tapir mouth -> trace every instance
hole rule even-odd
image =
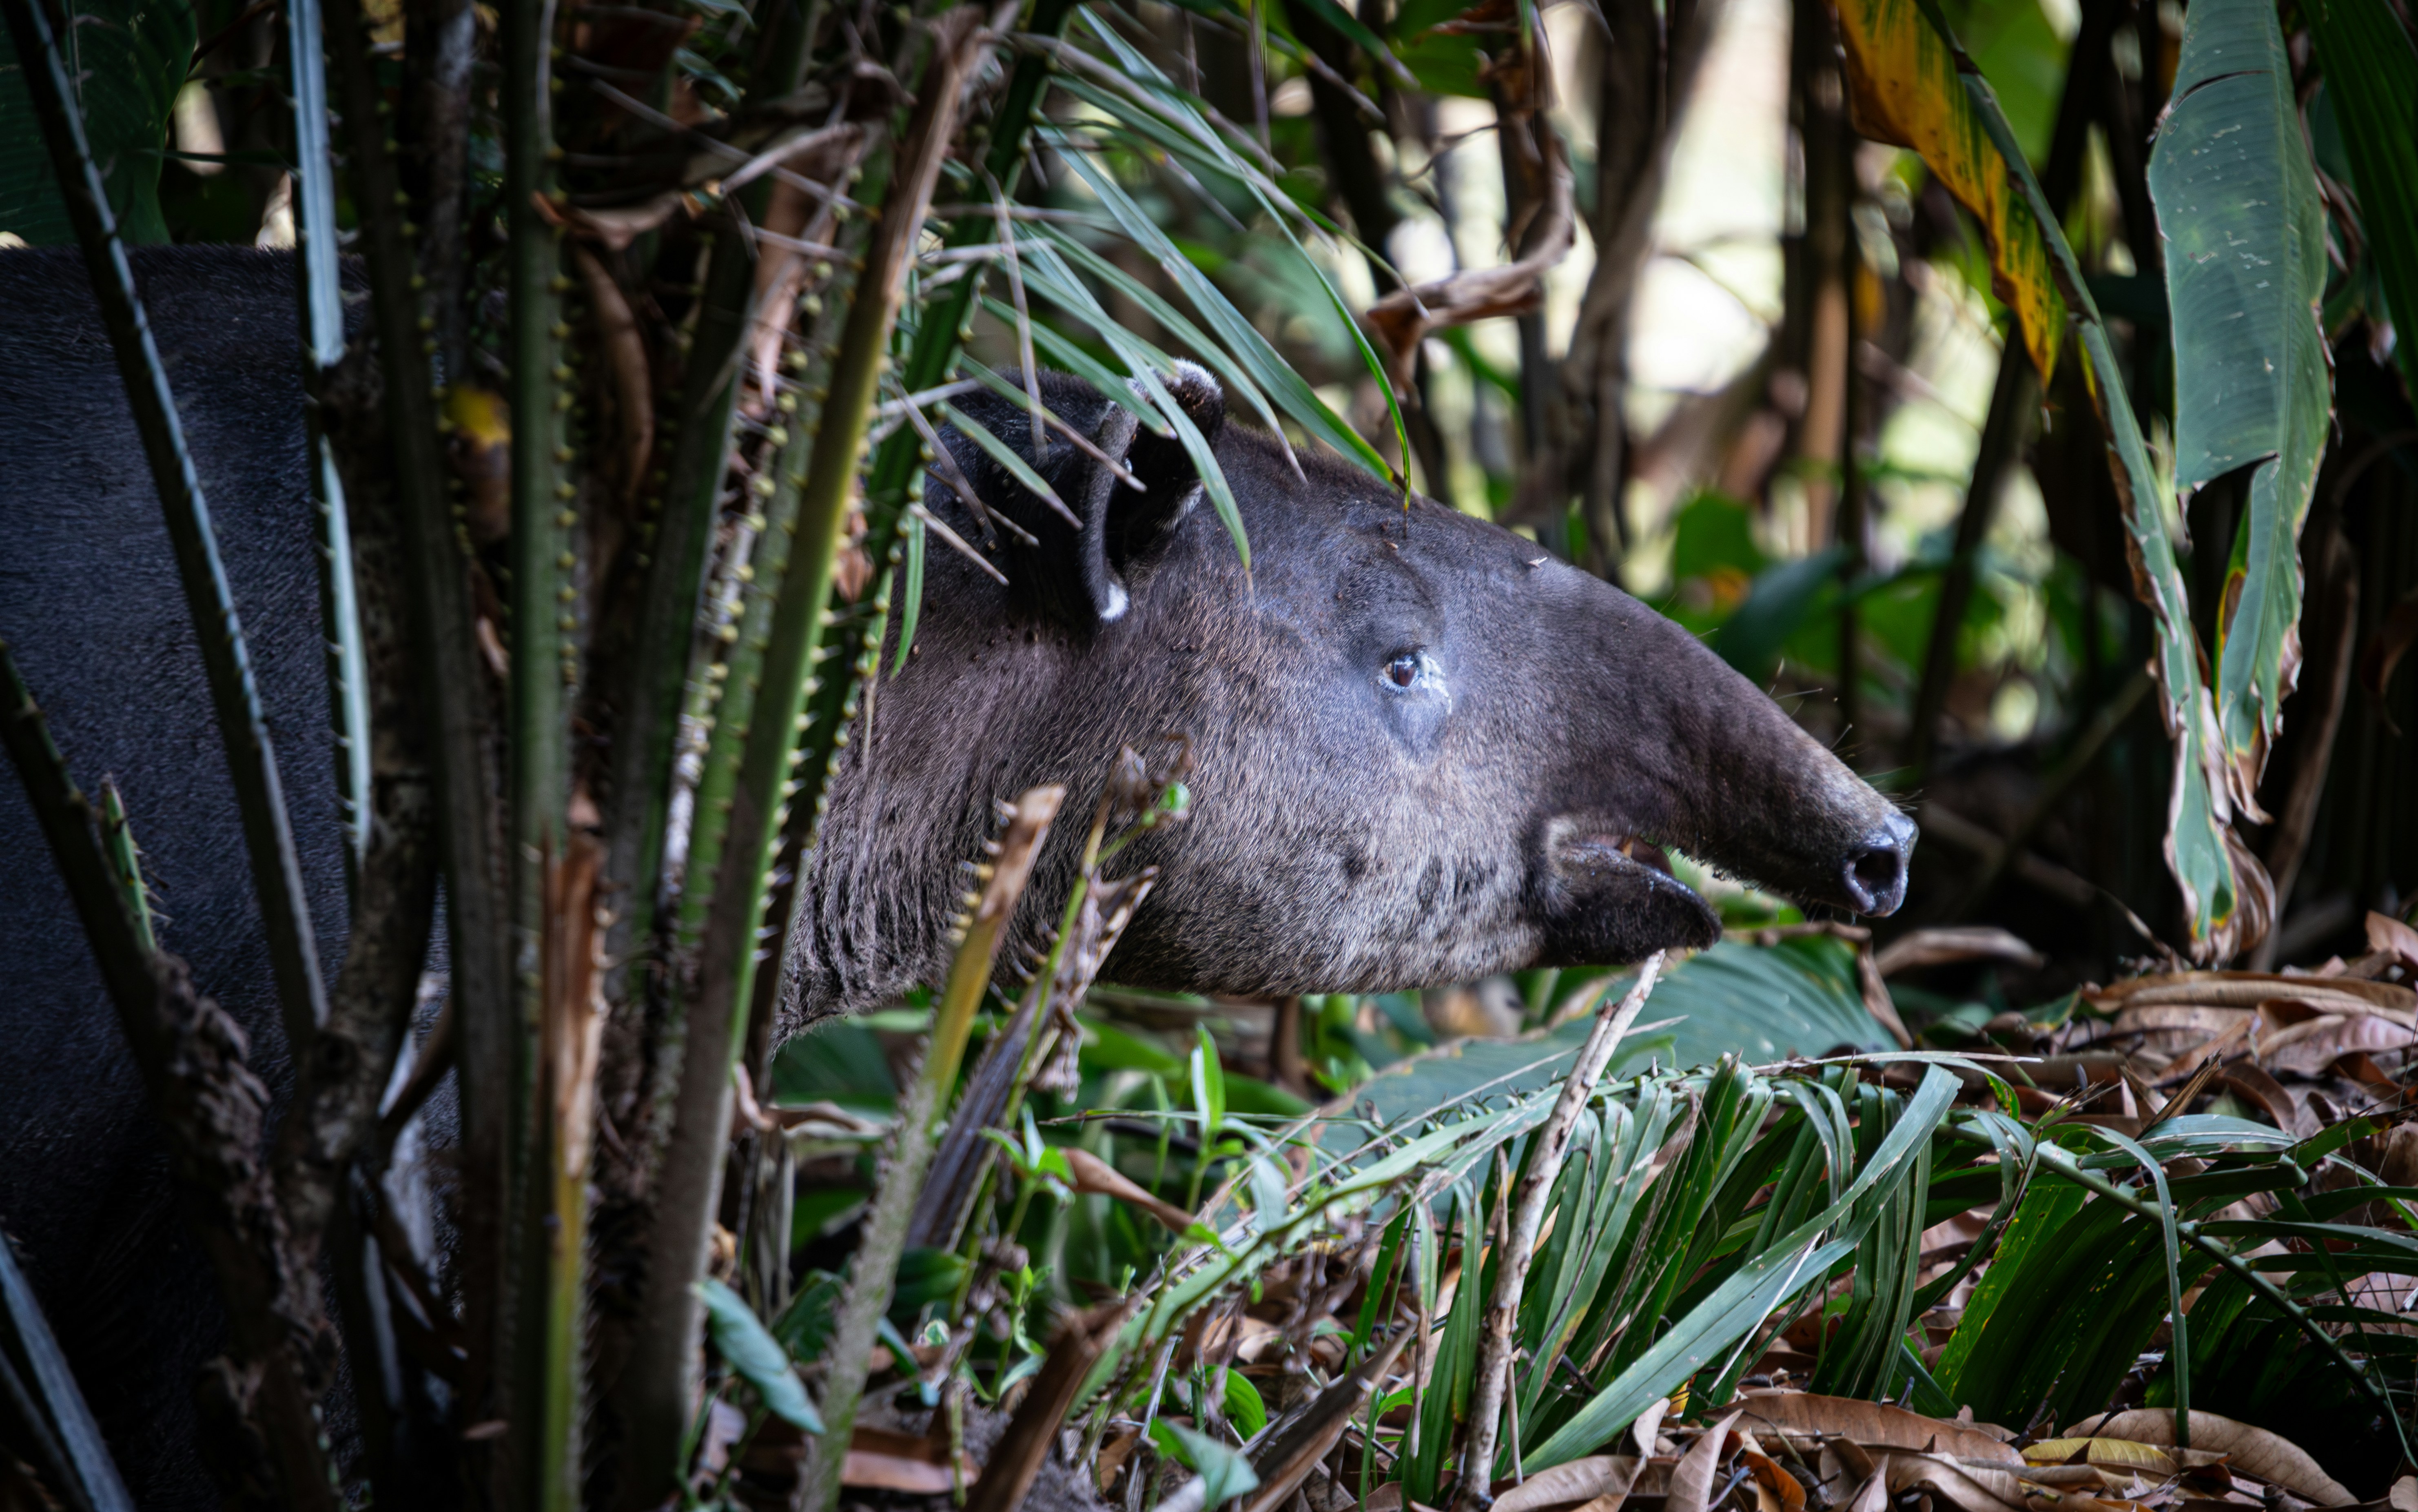
[[[1614,827],[1566,818],[1548,822],[1543,849],[1544,878],[1534,894],[1549,939],[1548,955],[1572,962],[1613,963],[1637,959],[1654,950],[1676,947],[1702,948],[1720,937],[1720,919],[1705,899],[1672,875],[1668,857],[1651,841]]]

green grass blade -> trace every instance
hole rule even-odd
[[[1274,430],[1281,431],[1260,390],[1267,389],[1304,431],[1380,478],[1392,478],[1385,460],[1358,433],[1328,407],[1258,330],[1129,196],[1108,171],[1081,152],[1070,152],[1065,160],[1108,206],[1118,222],[1185,294],[1201,316],[1218,330],[1222,347],[1166,317],[1173,313],[1154,293],[1144,308],[1205,356],[1221,353],[1227,359],[1219,368],[1241,384]],[[1044,226],[1041,232],[1104,279],[1115,273],[1121,288],[1135,283],[1064,232]]]
[[[1163,437],[1171,437],[1174,430],[1152,405],[1140,401],[1124,379],[1072,340],[1036,320],[1031,327],[1036,349],[1064,369],[1090,382],[1104,397],[1137,415],[1145,428]],[[986,297],[985,305],[994,314],[1012,319],[1015,312],[1002,301]],[[1024,274],[1029,287],[1037,292],[1045,282],[1055,283],[1028,266]]]
[[[1947,1071],[1933,1065],[1881,1143],[1839,1198],[1766,1253],[1746,1263],[1595,1395],[1580,1412],[1523,1459],[1530,1473],[1590,1453],[1632,1421],[1647,1404],[1661,1397],[1756,1326],[1786,1297],[1819,1279],[1851,1253],[1877,1214],[1878,1204],[1861,1202],[1868,1193],[1884,1192],[1911,1176],[1951,1103],[1959,1083]]]
[[[943,417],[1024,487],[1063,511],[1072,513],[1048,482],[1025,461],[1009,444],[952,404],[944,402],[938,405]],[[902,654],[912,637],[901,633]],[[916,595],[911,591],[908,602],[912,603]]]
[[[1127,331],[1104,310],[1050,246],[1036,243],[1025,275],[1029,286],[1086,320],[1119,356],[1151,405],[1171,428],[1203,484],[1204,491],[1233,542],[1247,573],[1250,565],[1249,542],[1232,489],[1211,446],[1195,423],[1165,389],[1159,374],[1171,370],[1175,359]],[[1035,327],[1033,333],[1038,342],[1044,328]]]

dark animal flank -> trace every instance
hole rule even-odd
[[[79,257],[71,252],[0,252],[0,625],[80,782],[117,779],[160,902],[164,940],[252,1035],[252,1063],[281,1095],[286,1089],[285,1048],[229,778],[162,516]],[[88,946],[13,772],[0,779],[0,1212],[138,1500],[147,1506],[212,1504],[193,1449],[191,1382],[221,1327],[212,1287],[175,1208],[157,1137]],[[346,920],[301,414],[293,260],[283,253],[216,248],[145,251],[134,260],[246,626],[308,876],[324,958],[339,960]]]

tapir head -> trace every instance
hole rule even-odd
[[[1794,898],[1872,915],[1900,904],[1915,826],[1688,632],[1618,589],[1502,529],[1232,423],[1215,380],[1188,366],[1160,380],[1218,458],[1251,547],[1247,572],[1180,437],[1156,435],[1083,383],[1045,379],[1045,397],[1090,445],[1054,434],[1038,465],[1066,512],[1028,492],[986,449],[953,432],[949,450],[991,522],[935,485],[930,505],[1006,574],[1006,588],[935,545],[915,651],[906,673],[883,688],[872,748],[862,752],[829,832],[835,863],[896,845],[922,795],[943,791],[947,845],[968,852],[991,802],[1043,780],[1073,787],[1053,851],[1062,878],[1116,748],[1182,731],[1195,748],[1192,818],[1127,853],[1163,873],[1108,970],[1136,985],[1250,993],[1393,989],[1534,965],[1607,964],[1716,939],[1719,919],[1700,896],[1640,856],[1668,847]],[[861,868],[852,909],[819,909],[817,949],[831,970],[913,909],[867,894]],[[985,396],[963,406],[998,439],[1033,460],[1032,419],[1021,405]],[[1056,912],[1046,862],[1033,922]]]

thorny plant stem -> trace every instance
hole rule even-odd
[[[498,1351],[510,1428],[495,1487],[498,1502],[552,1509],[575,1504],[579,1478],[579,1321],[574,1276],[568,1311],[556,1304],[565,1260],[575,1269],[584,1214],[555,1211],[557,1147],[567,1136],[549,1113],[540,1046],[546,1033],[549,936],[567,925],[548,909],[549,880],[566,862],[566,692],[577,677],[568,613],[575,490],[565,473],[564,414],[574,396],[559,328],[558,281],[565,270],[559,232],[537,208],[551,186],[550,49],[556,10],[550,0],[515,0],[502,8],[500,103],[503,132],[510,413],[509,846],[514,1109],[507,1143],[507,1257],[518,1271],[513,1307],[500,1318],[511,1343]]]
[[[1561,1093],[1531,1150],[1515,1199],[1510,1229],[1498,1267],[1495,1286],[1485,1315],[1465,1450],[1453,1505],[1463,1510],[1483,1504],[1492,1477],[1500,1423],[1507,1397],[1514,1349],[1514,1327],[1537,1239],[1574,1128],[1609,1062],[1654,987],[1665,956],[1658,950],[1640,966],[1636,981],[1616,1002],[1605,1005],[1564,1081]]]
[[[1111,799],[1104,793],[1088,836],[1078,875],[1063,911],[1054,943],[1033,982],[1034,1007],[1018,1062],[998,1126],[1013,1130],[1048,1025],[1058,970],[1098,865]],[[980,1240],[979,1225],[969,1225],[962,1251],[969,1263],[952,1302],[953,1309],[962,1309],[972,1284]],[[995,1158],[986,1158],[967,1211],[979,1214],[1001,1162]],[[1029,1194],[1021,1192],[1002,1236],[1012,1243],[1020,1227]]]
[[[953,1090],[975,1011],[989,985],[1002,936],[1021,898],[1032,867],[1064,796],[1064,787],[1043,787],[1026,792],[1015,809],[982,895],[969,919],[941,999],[921,1069],[900,1109],[892,1153],[883,1164],[826,1356],[829,1372],[819,1407],[825,1431],[809,1457],[801,1505],[804,1512],[829,1512],[838,1498],[843,1466],[880,1322],[888,1310],[895,1284],[895,1270],[933,1146],[933,1126]]]
[[[807,801],[788,788],[809,683],[822,648],[825,614],[865,438],[916,239],[956,122],[963,86],[978,49],[977,12],[965,7],[940,20],[911,126],[899,145],[889,197],[857,283],[799,503],[799,534],[773,613],[772,641],[732,802],[727,840],[685,1018],[685,1044],[670,1138],[656,1181],[658,1199],[648,1278],[628,1370],[632,1409],[627,1505],[653,1505],[676,1471],[672,1460],[696,1392],[700,1303],[693,1285],[703,1272],[719,1198],[733,1097],[731,1068],[744,1031],[738,1019],[751,1000],[773,844],[781,832],[785,802]],[[834,667],[824,680],[849,680]],[[830,735],[844,741],[844,718]]]
[[[462,1111],[462,1275],[501,1277],[499,1215],[513,1054],[499,835],[491,793],[492,683],[477,648],[469,585],[450,512],[436,426],[436,400],[421,342],[415,257],[397,202],[401,191],[378,105],[383,98],[358,0],[329,0],[325,13],[352,192],[371,292],[371,325],[382,371],[387,448],[411,612],[409,664],[421,680],[421,704],[430,724],[444,865],[451,1002]],[[497,1404],[488,1397],[497,1317],[510,1315],[504,1286],[468,1289],[465,1412],[474,1420],[493,1415]]]
[[[344,491],[322,429],[318,396],[323,374],[342,359],[345,344],[320,0],[287,0],[296,164],[294,203],[298,242],[297,279],[302,342],[305,430],[316,522],[322,618],[338,788],[348,842],[344,851],[348,898],[356,894],[361,857],[372,840],[369,701],[352,542]]]
[[[75,231],[159,496],[194,628],[237,802],[287,1039],[295,1054],[301,1054],[326,1015],[326,997],[304,881],[272,744],[248,648],[204,495],[180,426],[169,379],[151,333],[127,253],[41,0],[6,0],[7,23],[69,216]]]
[[[807,705],[805,727],[799,740],[788,818],[781,836],[777,869],[802,890],[838,751],[846,742],[861,684],[874,672],[888,618],[886,587],[870,606],[827,600],[814,608],[828,611],[825,632],[830,644]],[[920,438],[902,426],[880,445],[864,484],[864,553],[878,568],[896,562],[900,528],[913,496],[920,496],[923,460]],[[972,272],[945,288],[924,309],[900,387],[910,396],[938,388],[953,377],[986,264],[976,263]],[[990,138],[982,170],[1002,195],[1013,195],[1023,167],[1028,132],[1036,118],[1052,63],[1048,55],[1020,55],[990,117]],[[996,234],[996,206],[972,207],[952,226],[946,244],[953,248],[978,243]],[[1067,24],[1075,0],[1035,0],[1023,32],[1054,38]],[[777,964],[788,958],[797,909],[776,910],[770,959]]]
[[[363,1446],[362,1471],[373,1497],[410,1500],[405,1482],[425,1490],[436,1467],[398,1461],[395,1420],[426,1400],[421,1391],[402,1389],[404,1369],[385,1309],[370,1306],[373,1290],[386,1286],[358,1204],[377,1187],[392,1141],[378,1138],[380,1104],[414,1007],[433,930],[439,848],[432,744],[413,646],[389,431],[375,389],[378,372],[373,354],[361,346],[319,376],[319,426],[340,476],[357,578],[369,783],[362,799],[370,829],[357,871],[351,935],[330,994],[329,1011],[283,1128],[278,1157],[279,1195],[301,1263],[309,1263],[325,1229],[352,1357]],[[409,1252],[383,1257],[400,1266],[417,1263]],[[360,1177],[347,1199],[348,1167]]]
[[[663,926],[655,913],[666,892],[664,860],[675,763],[688,711],[683,680],[699,679],[708,660],[698,638],[698,608],[728,460],[744,350],[760,316],[758,253],[742,222],[761,219],[771,201],[771,182],[739,190],[712,252],[684,378],[678,429],[662,487],[649,502],[637,562],[647,570],[635,639],[613,647],[633,670],[623,685],[613,766],[610,875],[628,879],[627,921],[617,924],[610,949],[632,968],[619,976],[618,995],[633,1003],[648,994],[647,971],[663,969],[655,952]],[[814,28],[813,0],[799,0],[806,12],[776,29],[773,54],[747,92],[749,103],[777,98],[800,86]],[[685,878],[710,886],[712,875],[693,831]],[[684,1028],[676,982],[670,984],[668,1046],[678,1046]],[[865,148],[860,137],[857,150],[834,173],[831,188],[846,189]],[[676,1072],[676,1049],[661,1058]],[[795,470],[784,457],[783,475]]]

